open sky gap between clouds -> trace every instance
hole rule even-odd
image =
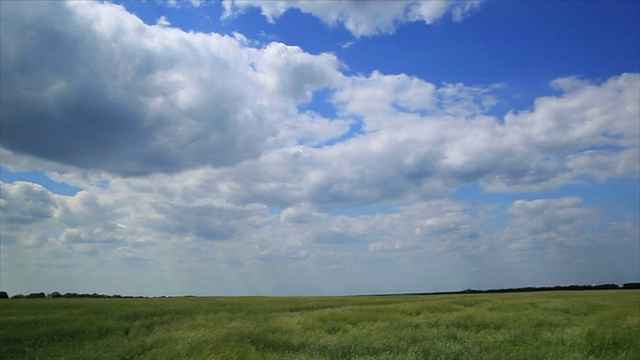
[[[506,84],[433,83],[414,75],[346,72],[347,65],[334,52],[312,54],[299,47],[277,42],[260,43],[239,34],[188,32],[172,27],[168,17],[150,26],[118,4],[91,2],[0,3],[1,8],[0,150],[5,171],[44,170],[51,179],[83,189],[73,196],[63,196],[29,180],[1,183],[2,286],[21,291],[38,290],[64,291],[99,286],[98,292],[261,294],[299,294],[410,291],[591,281],[630,281],[638,278],[638,221],[602,214],[603,208],[573,194],[550,195],[568,187],[594,188],[617,180],[637,184],[640,173],[640,75],[636,70],[597,79],[569,76],[549,80],[556,95],[538,96],[528,109],[513,109],[498,117],[492,110],[501,102],[500,91]],[[250,7],[257,7],[272,24],[293,6],[332,27],[343,26],[356,38],[392,35],[405,21],[433,24],[449,15],[454,25],[483,10],[480,2],[331,2],[223,2],[224,18],[241,18]],[[451,198],[458,190],[478,185],[481,200]],[[329,117],[309,106],[321,95],[336,116]],[[491,199],[493,194],[517,194],[507,205]],[[621,206],[637,212],[637,192]],[[126,281],[116,280],[129,269],[138,275]]]

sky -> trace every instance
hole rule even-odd
[[[640,2],[634,1],[223,1],[68,2],[0,1],[0,289],[11,294],[52,291],[133,295],[328,295],[419,292],[640,281]]]

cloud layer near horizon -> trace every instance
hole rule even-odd
[[[275,42],[255,48],[241,35],[189,33],[171,27],[147,25],[120,6],[94,2],[44,3],[35,7],[16,2],[2,2],[0,33],[2,43],[0,117],[3,166],[16,170],[31,169],[46,170],[51,178],[83,188],[76,196],[61,196],[29,182],[2,183],[2,247],[16,253],[7,266],[14,270],[30,260],[42,271],[61,263],[99,274],[99,266],[161,267],[180,270],[203,270],[215,265],[220,274],[264,272],[255,282],[281,286],[268,277],[283,268],[313,277],[318,267],[339,278],[339,269],[355,279],[372,262],[402,263],[436,284],[468,287],[474,284],[473,266],[445,276],[431,271],[440,264],[474,257],[477,268],[526,269],[543,261],[548,267],[499,282],[535,281],[574,262],[594,260],[593,250],[605,243],[621,243],[598,261],[617,261],[622,274],[633,261],[624,247],[638,246],[638,222],[602,222],[595,208],[582,204],[579,197],[513,201],[507,209],[488,204],[480,206],[444,198],[464,186],[478,184],[485,192],[512,193],[559,189],[563,186],[638,177],[640,162],[640,73],[618,74],[597,82],[575,77],[558,78],[549,85],[558,95],[538,97],[528,110],[513,109],[501,117],[491,114],[492,107],[501,101],[494,91],[502,85],[435,84],[411,75],[373,73],[347,76],[336,54],[310,54],[297,47]],[[333,12],[313,2],[299,2],[296,6],[330,23],[340,21],[357,36],[391,32],[396,23],[424,4],[388,2],[399,10],[374,25],[340,15],[356,3],[345,2]],[[300,107],[312,101],[316,90],[329,91],[327,102],[337,113],[333,119]],[[273,20],[285,11],[275,2],[259,2],[264,14]],[[424,10],[422,21],[434,21],[452,8]],[[507,216],[502,226],[486,227],[488,219]],[[323,292],[301,279],[298,285],[310,293]],[[227,292],[249,292],[227,284]],[[90,265],[94,258],[111,265]],[[597,270],[580,267],[597,278]],[[376,289],[376,282],[361,289]]]

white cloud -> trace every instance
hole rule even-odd
[[[19,3],[2,3],[2,93],[2,146],[6,149],[86,169],[102,170],[125,175],[141,175],[159,171],[169,172],[206,165],[227,166],[259,155],[268,145],[280,142],[279,124],[297,122],[286,131],[303,130],[305,137],[322,138],[323,134],[314,123],[322,120],[308,116],[297,116],[296,106],[311,99],[313,90],[337,84],[341,77],[335,56],[327,54],[311,55],[296,47],[273,43],[262,49],[246,47],[242,38],[213,34],[187,33],[173,28],[148,26],[118,5],[97,3],[71,2],[67,3],[48,3],[35,7]],[[42,141],[24,141],[33,135]],[[31,35],[18,40],[25,32]],[[329,136],[335,136],[335,131],[329,131]]]
[[[384,154],[385,166],[403,163],[421,180],[432,178],[453,180],[452,185],[479,181],[488,189],[494,191],[533,190],[556,187],[588,175],[604,180],[616,177],[636,177],[638,173],[639,124],[640,112],[638,105],[640,77],[637,73],[612,77],[601,84],[576,83],[559,96],[537,98],[534,110],[508,114],[501,120],[485,113],[498,101],[491,93],[495,87],[484,88],[471,86],[446,84],[438,88],[419,79],[402,76],[383,75],[375,72],[371,76],[354,78],[351,83],[335,92],[334,101],[344,116],[354,116],[363,122],[362,127],[367,133],[352,142],[375,147],[375,151],[361,149],[360,154]],[[409,94],[414,104],[403,102],[403,94]],[[393,149],[401,143],[402,149]]]
[[[167,16],[162,16],[156,20],[156,25],[163,27],[166,27],[171,25],[171,24],[166,17]]]
[[[637,176],[638,160],[638,108],[636,100],[640,77],[630,74],[614,77],[599,85],[591,84],[562,95],[537,99],[534,110],[506,115],[504,122],[483,113],[493,101],[487,90],[460,85],[437,87],[421,80],[402,75],[396,76],[373,73],[369,78],[357,77],[336,92],[332,99],[343,117],[352,117],[362,122],[362,134],[331,146],[318,149],[303,147],[283,149],[267,153],[260,158],[239,166],[231,172],[231,178],[243,192],[237,199],[272,202],[281,206],[299,202],[312,202],[322,206],[360,206],[387,201],[401,202],[408,198],[431,196],[456,189],[459,185],[479,182],[490,191],[531,191],[556,188],[564,184],[584,180],[584,176],[593,176],[602,181],[613,178]]]
[[[255,0],[245,1],[223,0],[224,13],[223,18],[233,16],[244,11],[250,7],[259,7],[268,21],[272,23],[289,9],[296,8],[305,13],[311,14],[330,26],[341,24],[357,37],[393,33],[400,24],[407,22],[423,22],[427,24],[432,24],[450,11],[453,20],[459,22],[477,10],[482,2],[477,0],[463,1],[370,1],[346,0],[326,2],[322,1],[269,1]]]
[[[585,181],[585,176],[592,176],[601,181],[614,178],[634,177],[638,161],[638,141],[634,131],[638,112],[629,98],[636,91],[638,80],[636,74],[615,77],[600,85],[588,85],[578,93],[590,94],[586,98],[570,93],[551,98],[541,98],[533,111],[507,115],[504,124],[491,116],[482,114],[483,106],[469,107],[466,100],[460,101],[461,111],[456,111],[456,102],[450,101],[443,105],[441,88],[415,78],[374,74],[367,78],[357,77],[335,92],[333,98],[341,117],[362,123],[363,133],[328,146],[312,148],[314,143],[288,146],[267,151],[260,157],[217,172],[207,181],[224,187],[224,194],[231,202],[243,204],[257,203],[273,207],[286,208],[306,203],[322,211],[380,204],[396,204],[442,196],[463,185],[479,182],[486,190],[504,192],[552,189],[569,183]],[[447,97],[462,98],[470,93],[481,98],[487,94],[472,87],[444,85]],[[611,105],[611,110],[603,120],[597,114],[597,108]],[[571,106],[571,117],[555,109]],[[621,90],[612,90],[610,84],[623,81]],[[607,133],[616,128],[627,129],[612,137]],[[319,127],[330,131],[332,122],[328,121]],[[559,131],[556,123],[567,123],[566,130]],[[536,130],[531,127],[541,127],[549,130]],[[338,126],[334,134],[344,130]]]
[[[23,182],[2,185],[2,210],[30,214],[23,204],[38,204],[37,209],[53,209],[44,215],[32,216],[28,227],[2,215],[2,252],[16,255],[4,260],[3,271],[10,268],[16,277],[16,269],[42,269],[41,279],[64,273],[78,269],[67,274],[81,284],[105,271],[135,271],[137,279],[146,278],[145,292],[151,294],[181,293],[180,281],[173,283],[170,278],[214,271],[231,277],[209,276],[206,283],[233,293],[269,293],[275,289],[273,272],[279,269],[297,274],[284,276],[292,282],[300,275],[318,277],[317,287],[307,288],[301,284],[282,288],[283,293],[301,291],[318,294],[325,285],[334,292],[359,271],[376,272],[367,263],[400,277],[395,268],[415,275],[412,281],[400,280],[388,289],[388,278],[353,283],[343,291],[353,292],[422,290],[414,281],[441,289],[490,286],[511,286],[523,283],[549,284],[558,278],[569,282],[575,275],[565,272],[581,263],[582,272],[598,278],[591,264],[618,259],[616,266],[624,269],[634,262],[625,249],[637,242],[638,223],[602,223],[597,209],[583,205],[580,198],[517,200],[508,210],[513,219],[495,231],[485,228],[486,216],[471,210],[468,204],[442,199],[396,207],[393,211],[368,215],[328,215],[309,203],[300,203],[273,215],[264,205],[236,205],[228,202],[219,186],[210,182],[217,170],[199,170],[189,173],[155,176],[153,183],[143,178],[114,178],[109,188],[83,191],[72,197],[54,195],[37,185]],[[110,285],[103,281],[88,288],[108,292],[122,292],[123,284]],[[51,285],[33,281],[46,291],[72,291],[58,285],[54,276]],[[475,266],[498,271],[490,282],[479,274]],[[243,290],[232,287],[234,277],[240,274],[247,287]],[[160,284],[152,285],[159,271],[168,279]],[[534,266],[548,271],[529,275],[526,270]],[[246,283],[251,276],[259,276],[254,284]],[[594,251],[606,245],[609,252]],[[335,279],[330,278],[335,270],[341,275]],[[461,266],[456,274],[450,266]],[[205,286],[204,282],[196,282],[194,286]],[[27,259],[31,264],[17,265]]]
[[[341,48],[346,49],[352,46],[355,42],[351,41],[347,41],[349,42],[346,42],[342,44],[341,43]]]
[[[364,205],[411,196],[426,196],[479,180],[487,190],[500,191],[553,188],[588,175],[601,180],[635,174],[638,168],[638,74],[623,74],[596,85],[576,78],[557,79],[551,84],[564,92],[559,96],[537,98],[533,110],[508,113],[502,121],[485,113],[499,100],[491,93],[501,85],[471,86],[460,83],[437,86],[419,78],[405,75],[388,75],[375,71],[369,76],[345,77],[340,71],[340,61],[332,54],[310,55],[298,47],[272,42],[260,50],[249,46],[245,37],[237,33],[234,37],[184,32],[177,29],[148,26],[117,5],[93,3],[48,4],[52,9],[26,7],[7,2],[2,13],[14,15],[3,23],[3,67],[2,146],[14,163],[20,153],[74,167],[129,176],[207,167],[231,167],[221,175],[239,187],[243,201],[273,201],[286,206],[300,202]],[[336,89],[330,101],[338,109],[338,119],[326,119],[313,112],[299,112],[296,106],[311,101],[314,91],[327,88]],[[363,134],[320,149],[309,148],[339,137],[360,123]],[[28,28],[35,35],[17,43],[13,34]],[[78,38],[70,29],[75,26],[84,37]],[[60,46],[69,46],[71,51],[59,51]]]
[[[481,5],[483,0],[471,0],[467,1],[455,3],[451,10],[452,14],[452,19],[456,22],[460,22],[470,16],[474,13],[479,9]]]
[[[0,215],[3,224],[8,226],[16,224],[21,224],[26,225],[45,221],[55,217],[59,209],[58,202],[55,195],[50,194],[46,189],[39,185],[26,182],[19,182],[8,184],[0,182],[0,202],[1,206],[0,211]]]
[[[168,7],[172,8],[176,8],[180,7],[180,4],[178,0],[167,0],[163,3]]]
[[[432,84],[415,77],[408,76],[404,74],[394,75],[385,75],[375,71],[368,77],[360,76],[352,77],[349,82],[335,93],[332,100],[338,107],[339,111],[345,116],[354,115],[366,117],[365,125],[367,130],[373,131],[385,128],[395,127],[396,128],[405,126],[416,118],[412,116],[404,116],[408,113],[436,111],[437,102],[436,87]]]
[[[569,197],[554,199],[542,199],[530,201],[522,200],[515,201],[508,211],[515,216],[504,230],[502,236],[507,241],[511,256],[543,257],[575,257],[574,251],[581,251],[601,244],[604,239],[599,239],[602,235],[597,225],[601,222],[600,215],[596,208],[581,206],[582,199],[577,197]]]
[[[173,8],[177,9],[181,8],[183,4],[190,4],[192,7],[196,8],[200,7],[204,2],[205,4],[205,0],[155,0],[156,3],[160,4],[169,8]]]
[[[598,208],[584,205],[581,198],[573,197],[551,199],[523,200],[515,201],[508,210],[514,217],[496,237],[503,243],[495,246],[499,251],[496,255],[523,282],[536,285],[543,284],[564,284],[576,283],[576,279],[582,278],[595,283],[615,282],[618,274],[629,274],[630,278],[637,274],[639,226],[638,222],[616,223],[604,223]]]
[[[298,104],[310,101],[314,90],[329,87],[335,87],[340,83],[342,76],[337,70],[339,64],[337,58],[330,54],[312,55],[304,52],[301,48],[294,46],[289,46],[279,43],[270,43],[261,52],[260,61],[255,63],[256,76],[261,79],[266,86],[266,90],[273,94],[283,95],[281,100],[290,100]]]

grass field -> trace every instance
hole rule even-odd
[[[609,359],[640,359],[640,290],[595,291],[366,297],[281,297],[106,299],[15,299],[0,301],[0,359],[281,359]]]

